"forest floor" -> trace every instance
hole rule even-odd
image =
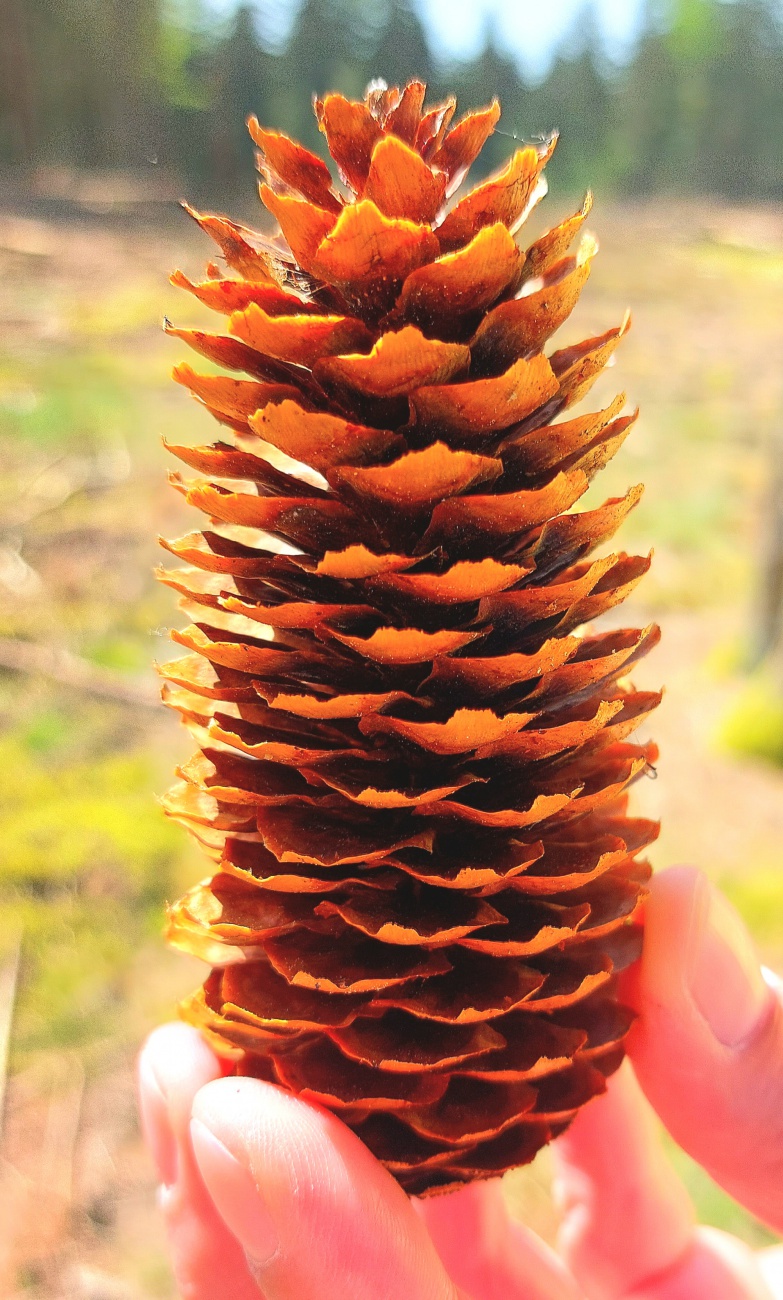
[[[14,1009],[0,1141],[0,1293],[22,1300],[141,1300],[174,1296],[155,1208],[152,1170],[141,1148],[134,1111],[132,1061],[140,1039],[200,977],[195,963],[166,951],[159,936],[164,903],[204,872],[203,862],[154,804],[172,766],[188,752],[182,734],[157,705],[151,660],[168,657],[166,629],[177,621],[171,594],[152,580],[157,534],[176,535],[196,525],[167,482],[161,434],[176,442],[208,437],[214,430],[167,374],[183,347],[165,338],[158,322],[197,323],[205,318],[165,278],[175,265],[196,276],[208,254],[204,239],[177,215],[153,228],[99,217],[65,222],[0,212],[0,908],[0,1062],[3,990]],[[656,778],[637,786],[636,807],[664,820],[653,863],[699,862],[722,884],[751,925],[767,963],[783,967],[783,769],[740,755],[726,744],[744,726],[770,726],[772,676],[746,673],[757,616],[772,445],[783,433],[782,210],[661,204],[599,207],[591,222],[603,246],[582,304],[562,332],[563,342],[604,330],[632,309],[635,326],[590,401],[608,399],[621,387],[643,408],[639,427],[590,494],[606,496],[644,480],[647,494],[621,536],[627,549],[656,549],[652,572],[622,611],[623,624],[661,622],[662,645],[636,675],[638,685],[666,685],[666,697],[650,728],[662,748]],[[704,1218],[760,1244],[768,1236],[679,1152],[672,1151]],[[506,1178],[514,1210],[550,1238],[555,1231],[545,1152],[532,1167]],[[536,228],[569,210],[550,198]]]

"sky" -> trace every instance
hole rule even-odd
[[[481,47],[486,23],[494,20],[495,27],[509,53],[528,71],[535,74],[545,70],[562,38],[570,31],[584,6],[583,0],[503,0],[419,0],[418,7],[433,45],[454,57],[470,57]],[[594,0],[593,8],[609,55],[620,60],[633,44],[639,26],[642,9],[641,0]]]
[[[527,73],[535,77],[545,72],[558,45],[572,28],[585,4],[585,0],[416,0],[431,46],[446,58],[469,58],[481,48],[487,24],[493,23],[503,46]],[[640,24],[643,0],[592,0],[592,5],[609,57],[621,61],[632,47]],[[301,0],[268,0],[260,6],[268,33],[282,42],[290,28]],[[233,8],[237,0],[213,0],[215,8]]]

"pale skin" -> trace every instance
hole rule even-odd
[[[645,957],[624,981],[623,995],[639,1012],[628,1043],[629,1057],[604,1096],[590,1103],[553,1147],[556,1164],[555,1194],[564,1216],[557,1253],[507,1214],[498,1179],[472,1185],[453,1195],[411,1201],[356,1137],[336,1117],[259,1080],[221,1077],[221,1065],[194,1029],[177,1023],[155,1030],[142,1051],[139,1069],[143,1126],[161,1181],[160,1196],[177,1284],[185,1300],[767,1300],[783,1296],[783,1246],[756,1253],[728,1234],[697,1226],[688,1194],[662,1152],[654,1111],[681,1146],[742,1204],[778,1232],[783,1234],[783,985],[761,969],[739,917],[698,871],[680,866],[656,875],[646,909]]]

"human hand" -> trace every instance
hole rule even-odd
[[[221,1065],[195,1030],[177,1023],[154,1031],[141,1054],[139,1070],[143,1125],[162,1183],[161,1197],[177,1283],[186,1300],[766,1300],[783,1296],[783,1246],[755,1255],[745,1244],[717,1230],[697,1227],[687,1193],[661,1152],[650,1102],[680,1145],[738,1200],[779,1232],[783,1227],[783,993],[774,976],[765,981],[742,922],[699,872],[676,867],[655,877],[647,906],[645,956],[626,981],[622,996],[640,1013],[627,1043],[631,1059],[609,1083],[608,1093],[585,1107],[567,1133],[553,1145],[556,1163],[555,1193],[564,1213],[558,1255],[507,1214],[498,1180],[473,1184],[452,1195],[412,1202],[357,1138],[334,1116],[258,1079],[221,1077]]]

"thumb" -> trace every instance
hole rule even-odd
[[[745,926],[734,909],[698,870],[677,866],[653,878],[645,915],[645,946],[641,962],[623,993],[639,1013],[627,1044],[640,1085],[674,1138],[712,1177],[747,1208],[779,1231],[783,1228],[783,1011],[777,997],[765,980]]]
[[[194,1150],[202,1177],[218,1211],[245,1251],[252,1271],[267,1300],[344,1300],[348,1297],[372,1296],[380,1300],[459,1300],[460,1294],[447,1275],[422,1223],[402,1189],[347,1127],[334,1116],[262,1081],[250,1078],[226,1078],[209,1083],[195,1098],[191,1128]]]

